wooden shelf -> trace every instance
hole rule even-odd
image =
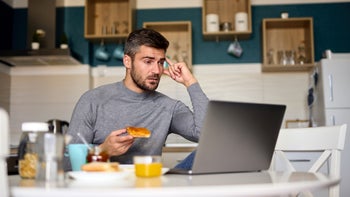
[[[281,71],[285,72],[290,71],[308,71],[315,66],[314,59],[314,48],[313,25],[313,19],[309,17],[305,18],[288,18],[284,19],[280,18],[263,19],[262,24],[262,39],[263,43],[262,56],[263,58],[262,71]],[[292,58],[294,64],[283,63],[278,54],[282,51],[292,51],[294,58]],[[300,63],[298,57],[300,56],[299,49],[300,47],[304,49],[303,52],[305,58],[303,63]]]
[[[202,33],[204,38],[208,40],[234,40],[235,38],[242,39],[248,39],[252,33],[251,10],[251,5],[250,0],[203,0],[202,15]],[[217,14],[219,17],[219,24],[226,22],[230,23],[232,27],[232,31],[226,31],[220,30],[217,32],[207,32],[207,25],[206,18],[207,14]],[[247,31],[235,31],[235,15],[239,12],[243,12],[247,13],[248,17],[248,27]]]
[[[142,27],[153,29],[161,33],[165,37],[167,38],[170,44],[167,52],[167,56],[169,56],[172,61],[179,62],[185,62],[192,71],[192,26],[191,21],[171,21],[169,22],[144,22]]]
[[[85,0],[85,22],[84,35],[86,39],[93,40],[100,40],[102,39],[106,41],[125,39],[134,28],[135,26],[136,0]]]
[[[266,64],[262,66],[262,71],[265,72],[301,72],[308,71],[312,70],[315,66],[314,64],[309,64],[297,65],[299,64],[291,65],[284,65],[276,64],[272,65],[270,64]]]

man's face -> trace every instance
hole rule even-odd
[[[130,74],[133,81],[137,87],[145,91],[152,91],[156,90],[159,84],[161,76],[163,72],[163,64],[165,60],[165,54],[164,50],[160,49],[150,48],[152,47],[141,46],[139,52],[135,54],[135,57],[131,64]]]

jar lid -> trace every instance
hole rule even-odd
[[[48,123],[40,122],[26,122],[22,123],[22,131],[26,131],[39,132],[47,132],[49,129],[49,125]]]

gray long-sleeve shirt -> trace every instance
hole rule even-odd
[[[68,133],[73,137],[71,143],[83,143],[76,134],[79,132],[86,138],[89,143],[96,144],[101,144],[112,131],[124,128],[128,126],[145,127],[151,131],[151,137],[146,139],[140,138],[135,139],[134,143],[126,153],[122,155],[112,157],[111,161],[117,161],[123,164],[131,164],[134,155],[161,155],[163,146],[169,133],[173,133],[178,134],[191,141],[198,142],[200,131],[204,118],[208,100],[198,83],[193,84],[187,88],[192,102],[193,111],[188,108],[183,102],[171,98],[157,91],[144,93],[136,93],[126,88],[123,82],[112,83],[91,90],[82,95],[75,108],[69,126]],[[69,159],[65,158],[64,167],[66,171],[71,169]]]

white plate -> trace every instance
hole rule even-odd
[[[119,180],[124,178],[130,174],[131,173],[126,171],[112,172],[94,172],[76,171],[70,171],[72,172],[68,172],[68,176],[76,180],[83,181],[110,181]]]

